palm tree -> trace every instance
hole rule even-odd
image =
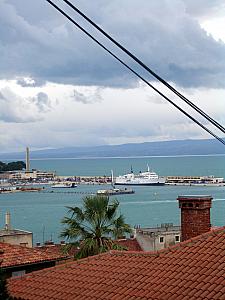
[[[119,203],[116,199],[109,203],[109,197],[96,195],[98,196],[88,196],[83,199],[83,209],[76,207],[68,207],[71,215],[70,217],[64,217],[62,223],[67,227],[62,231],[61,236],[69,240],[69,247],[79,245],[79,251],[76,256],[77,258],[81,258],[105,252],[111,249],[123,249],[115,243],[113,239],[117,239],[126,233],[130,233],[132,231],[130,226],[126,224],[123,215],[118,214],[118,209]]]

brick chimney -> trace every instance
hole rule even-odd
[[[210,231],[211,226],[210,219],[210,210],[211,206],[212,196],[204,195],[192,195],[188,196],[178,196],[177,200],[179,201],[179,208],[181,208],[181,240],[184,241],[204,233]]]

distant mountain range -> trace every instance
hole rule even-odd
[[[168,141],[156,142],[134,143],[115,145],[94,146],[88,147],[73,147],[54,149],[31,151],[30,157],[34,159],[49,158],[82,158],[105,157],[121,157],[144,156],[162,156],[185,155],[200,155],[221,154],[225,154],[225,147],[220,143],[216,140],[209,139],[205,140],[180,140]],[[24,152],[10,153],[4,153],[0,154],[0,159],[25,159],[25,150]]]

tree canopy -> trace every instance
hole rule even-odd
[[[83,199],[83,208],[77,207],[68,207],[69,211],[70,217],[63,217],[62,223],[66,226],[60,235],[65,238],[70,242],[70,246],[75,245],[80,247],[79,251],[76,256],[77,258],[81,258],[105,252],[111,249],[123,249],[119,245],[115,243],[115,240],[127,233],[132,232],[130,225],[126,224],[125,221],[124,216],[118,212],[119,202],[116,200],[109,201],[109,197],[96,195],[97,196],[88,196]]]
[[[0,172],[10,171],[21,170],[25,168],[26,168],[26,164],[22,161],[18,161],[6,163],[3,163],[1,160],[0,162]]]

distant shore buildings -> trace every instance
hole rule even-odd
[[[0,179],[4,180],[21,181],[31,181],[48,180],[52,180],[55,178],[56,174],[56,172],[52,171],[44,171],[33,169],[30,168],[30,154],[29,147],[26,147],[26,158],[25,156],[26,164],[26,169],[24,170],[18,170],[5,172],[1,174],[0,175]]]

